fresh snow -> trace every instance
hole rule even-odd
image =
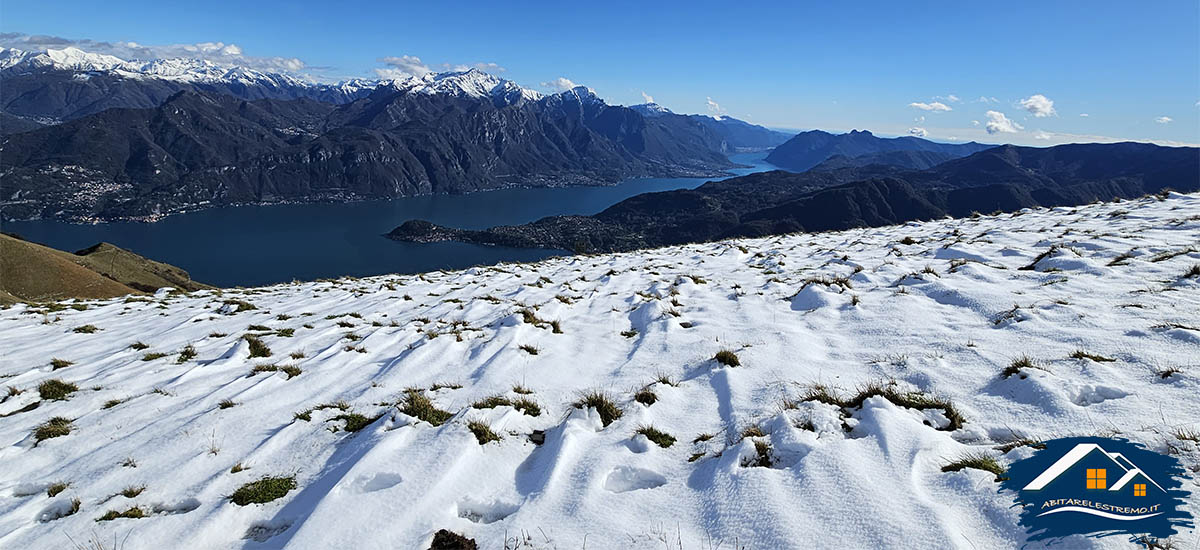
[[[437,529],[449,529],[476,540],[482,548],[1016,548],[1025,542],[1011,495],[999,492],[993,474],[972,470],[944,473],[941,466],[970,451],[1008,462],[1030,455],[1030,448],[995,449],[1018,438],[1118,434],[1178,457],[1192,472],[1200,471],[1200,448],[1171,431],[1200,429],[1200,280],[1182,275],[1199,262],[1200,196],[1173,194],[1158,198],[816,234],[787,235],[408,276],[397,275],[75,303],[82,310],[18,305],[0,312],[0,383],[21,391],[0,403],[0,548],[62,548],[90,538],[124,541],[122,548],[426,548]],[[966,420],[954,431],[942,409],[911,410],[876,396],[850,412],[801,398],[816,383],[848,394],[863,383],[888,383],[949,399]],[[234,505],[227,498],[243,484],[267,476],[293,476],[298,487],[269,504]],[[393,407],[408,388],[417,388],[454,417],[437,428]],[[605,428],[597,411],[570,407],[588,389],[610,393],[625,414]],[[474,401],[498,394],[515,400],[515,384],[529,388],[542,413],[534,418],[508,406],[472,408]],[[338,401],[376,421],[350,434],[338,408],[313,410],[309,422],[293,414]],[[79,385],[68,400],[39,402],[37,386],[53,378]],[[73,421],[71,433],[34,444],[34,428],[59,415]],[[1067,539],[1060,548],[1130,548],[1127,536]],[[466,427],[472,419],[488,423],[501,440],[481,445]],[[634,431],[649,425],[677,439],[664,449]],[[1037,366],[1004,379],[999,372],[1026,353]],[[251,359],[246,333],[260,334],[272,355]],[[106,511],[146,510],[145,518],[96,522]],[[712,359],[720,349],[735,352],[741,366],[726,367]],[[302,372],[250,372],[259,365],[296,366]],[[658,398],[648,407],[633,398],[644,387]],[[1069,359],[1077,349],[1116,360]],[[1200,489],[1192,479],[1189,507],[1200,509]],[[57,481],[71,485],[49,498],[46,488]],[[142,485],[145,490],[130,499],[118,493]],[[1196,543],[1195,532],[1178,537],[1186,548]],[[180,361],[179,352],[191,345],[197,356]],[[530,440],[534,430],[545,430],[540,446]],[[770,451],[761,467],[756,443]],[[74,363],[54,371],[52,358]],[[764,435],[742,437],[753,426]]]
[[[0,48],[0,71],[20,73],[57,70],[85,73],[107,73],[130,79],[149,78],[188,83],[239,83],[247,86],[328,88],[335,89],[350,97],[388,83],[398,90],[409,91],[416,93],[457,95],[478,98],[499,97],[513,103],[520,99],[535,101],[544,97],[539,92],[523,88],[515,83],[476,69],[429,74],[419,77],[383,81],[363,79],[351,79],[332,84],[316,83],[304,77],[289,74],[264,72],[244,67],[224,65],[201,59],[180,58],[126,61],[110,55],[91,53],[72,47],[59,50],[27,51],[11,48]]]
[[[453,95],[480,99],[492,97],[507,98],[510,102],[520,99],[535,101],[544,97],[539,92],[522,88],[512,81],[500,78],[477,69],[470,69],[463,71],[455,71],[439,73],[430,73],[425,75],[393,80],[391,84],[396,90],[412,93]]]

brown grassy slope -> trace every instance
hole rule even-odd
[[[108,243],[100,243],[74,253],[78,263],[105,276],[135,289],[150,292],[163,287],[171,287],[187,291],[201,290],[214,287],[192,281],[187,271],[177,267],[148,259]]]
[[[73,298],[106,298],[152,291],[165,285],[190,291],[210,286],[190,281],[187,271],[165,264],[152,261],[106,243],[73,254],[0,234],[0,302],[25,301],[49,301]]]

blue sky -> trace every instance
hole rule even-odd
[[[644,93],[679,113],[721,112],[768,126],[839,131],[859,128],[889,135],[912,133],[943,141],[955,139],[1044,145],[1062,142],[1125,139],[1200,144],[1200,2],[935,2],[779,3],[684,2],[671,4],[489,2],[481,4],[432,2],[208,2],[4,2],[0,31],[157,46],[219,42],[250,58],[300,59],[306,72],[327,77],[374,77],[386,58],[416,57],[431,70],[488,63],[495,74],[544,91],[561,77],[590,87],[612,103],[641,104]]]

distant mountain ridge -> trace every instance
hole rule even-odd
[[[707,127],[725,139],[727,144],[721,150],[728,152],[748,152],[768,150],[785,142],[795,134],[781,132],[726,116],[692,115],[683,115],[677,114],[662,106],[655,103],[644,103],[629,107],[647,118],[668,117],[674,116],[687,118],[693,122]]]
[[[357,80],[324,85],[289,76],[191,59],[131,61],[69,48],[40,52],[0,49],[0,130],[6,195],[0,203],[0,216],[9,219],[51,217],[89,222],[122,219],[152,220],[177,211],[227,204],[382,198],[435,193],[460,193],[507,187],[611,184],[632,177],[704,177],[720,175],[733,166],[726,154],[766,148],[785,141],[788,135],[725,117],[716,118],[610,105],[585,86],[548,96],[476,69],[378,81]]]
[[[409,83],[380,86],[367,96],[341,106],[304,99],[246,101],[226,94],[185,91],[170,96],[162,105],[146,109],[110,109],[65,123],[4,137],[0,167],[5,173],[6,200],[0,206],[4,217],[20,219],[50,216],[78,220],[153,219],[164,214],[208,205],[388,197],[437,193],[459,193],[506,187],[611,183],[637,176],[713,176],[734,165],[723,154],[726,138],[686,117],[645,118],[629,108],[608,105],[585,87],[543,97],[522,93],[499,82],[489,88],[482,73],[470,71],[431,82],[436,87],[461,78],[461,93],[425,93],[428,86]]]
[[[399,240],[423,242],[450,240],[506,246],[556,248],[587,252],[610,252],[720,239],[808,231],[838,230],[997,211],[1008,212],[1034,206],[1072,206],[1094,201],[1137,197],[1171,188],[1181,192],[1200,192],[1200,148],[1166,147],[1141,143],[1077,144],[1040,148],[1007,145],[988,149],[923,170],[907,170],[881,165],[795,173],[778,170],[707,183],[695,189],[643,194],[631,197],[593,216],[561,216],[545,218],[529,224],[471,231],[442,227],[415,219],[398,226],[387,236]]]
[[[767,162],[793,172],[803,172],[811,169],[831,158],[840,155],[848,159],[891,152],[931,153],[923,157],[914,155],[892,155],[863,160],[868,163],[875,162],[885,163],[898,162],[902,167],[920,169],[931,167],[931,162],[944,157],[960,158],[995,146],[971,142],[959,144],[944,144],[910,136],[894,138],[880,138],[865,130],[856,130],[843,134],[833,134],[819,129],[800,133],[775,148],[766,158]],[[851,162],[856,165],[866,165]]]
[[[307,99],[335,103],[345,103],[369,94],[381,81],[354,79],[333,84],[317,83],[285,74],[265,72],[243,67],[221,66],[205,60],[183,58],[128,61],[112,56],[87,52],[74,48],[28,51],[0,47],[0,77],[4,84],[0,91],[0,111],[11,116],[46,124],[70,120],[112,108],[148,108],[157,106],[179,91],[203,91],[223,93],[244,99]]]

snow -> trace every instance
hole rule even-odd
[[[374,89],[380,82],[360,79],[351,79],[330,85],[314,83],[302,77],[279,73],[269,73],[243,67],[220,65],[207,60],[183,58],[157,59],[147,61],[125,60],[109,55],[86,52],[75,47],[68,47],[60,50],[26,51],[10,48],[0,48],[0,70],[22,73],[44,71],[71,71],[83,73],[107,73],[130,79],[148,78],[189,83],[239,83],[249,86],[263,86],[277,88],[286,86],[303,87],[333,87],[349,95],[365,90]]]
[[[656,103],[645,103],[631,106],[630,108],[646,116],[654,117],[655,116],[660,116],[668,114],[674,114],[670,110]]]
[[[538,92],[523,88],[511,81],[503,79],[477,69],[438,73],[430,73],[423,76],[413,76],[403,79],[395,79],[388,83],[398,91],[423,94],[441,94],[479,99],[498,98],[512,103],[520,100],[535,101],[544,97]]]
[[[497,98],[510,104],[522,101],[537,101],[544,96],[539,92],[524,88],[515,83],[475,69],[430,74],[386,81],[361,79],[350,79],[332,84],[315,83],[301,75],[263,72],[245,67],[218,64],[208,60],[183,58],[155,59],[147,61],[125,60],[109,55],[91,53],[72,47],[61,49],[47,49],[43,51],[26,51],[10,48],[0,48],[0,71],[22,73],[54,70],[87,73],[107,73],[130,79],[156,79],[187,83],[239,83],[246,86],[320,88],[337,90],[349,97],[365,90],[372,90],[384,83],[400,91],[429,94],[444,94],[480,99]]]
[[[1010,495],[999,493],[992,474],[971,469],[944,474],[940,466],[967,452],[987,453],[1006,463],[1029,455],[1029,448],[995,449],[1015,439],[1118,433],[1164,453],[1169,445],[1188,469],[1200,469],[1200,448],[1171,436],[1171,430],[1200,428],[1200,280],[1181,276],[1199,260],[1200,196],[1173,194],[1169,197],[819,234],[798,234],[404,276],[397,275],[88,302],[54,312],[22,304],[0,311],[0,383],[23,391],[0,403],[0,536],[4,548],[64,547],[74,540],[125,538],[126,550],[170,546],[204,548],[424,548],[443,527],[477,540],[481,548],[738,548],[919,546],[933,548],[1014,548],[1025,542]],[[957,430],[942,409],[912,410],[876,395],[853,411],[801,398],[816,383],[847,396],[864,383],[888,383],[949,399],[966,420]],[[243,484],[267,476],[295,476],[298,488],[267,504],[235,505],[227,497]],[[438,427],[407,415],[392,405],[415,387],[453,417]],[[606,427],[598,410],[572,408],[582,391],[606,391],[625,413]],[[293,414],[338,401],[375,421],[355,433],[346,432],[337,407],[312,410],[309,422]],[[475,409],[471,403],[493,395],[534,400],[543,410],[534,417],[508,406]],[[67,400],[38,402],[38,384],[58,378],[80,386]],[[72,433],[35,443],[32,430],[56,415],[72,419]],[[1066,548],[1128,548],[1126,537],[1065,540]],[[479,445],[466,423],[487,422],[501,441]],[[150,516],[95,522],[103,513],[136,505]],[[634,431],[649,425],[677,439],[666,449]],[[251,359],[245,333],[258,333],[272,355]],[[1036,366],[1004,379],[999,373],[1022,354]],[[726,367],[712,359],[719,350],[734,351],[741,366]],[[250,372],[258,365],[297,366],[302,372]],[[657,396],[650,406],[633,399],[643,387]],[[1070,359],[1076,349],[1116,360]],[[52,499],[44,489],[57,481],[71,484]],[[132,499],[117,494],[136,485],[146,489]],[[1200,506],[1200,492],[1192,480],[1190,507]],[[52,357],[74,363],[53,371]],[[179,361],[187,344],[197,356]],[[1021,270],[1054,246],[1033,269]],[[752,426],[764,435],[741,437]]]

